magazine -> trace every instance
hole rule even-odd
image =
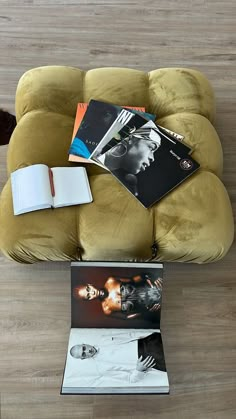
[[[89,105],[88,103],[83,102],[79,102],[77,106],[77,108],[75,120],[73,129],[72,140],[74,139],[82,121],[87,109]],[[124,108],[129,109],[133,111],[138,111],[139,113],[146,113],[146,115],[152,115],[145,112],[145,107],[125,106],[121,106]]]
[[[150,120],[154,121],[156,117],[152,114],[145,112],[145,107],[132,107],[126,106],[122,107],[99,101],[91,100],[90,103],[80,103],[77,105],[77,109],[72,137],[72,141],[69,152],[69,161],[73,162],[88,163],[96,163],[98,162],[91,159],[96,155],[94,153],[99,143],[106,133],[106,128],[104,125],[104,130],[99,134],[98,129],[98,125],[102,122],[103,125],[112,124],[121,109],[131,110],[134,114],[141,115],[146,121]],[[183,141],[184,137],[180,134],[175,133],[166,128],[162,127],[162,130],[168,133],[177,139]],[[135,127],[140,127],[140,124]],[[114,113],[112,118],[112,112]],[[86,111],[90,108],[88,112]]]
[[[190,156],[191,148],[185,144],[177,140],[163,131],[151,121],[150,121],[141,128],[133,132],[127,137],[123,139],[110,149],[103,154],[97,157],[97,161],[110,171],[140,202],[146,209],[158,201],[174,188],[199,169],[200,165]]]
[[[119,106],[104,102],[95,100],[91,100],[88,107],[84,106],[79,107],[78,117],[76,119],[76,126],[80,120],[81,122],[70,147],[69,151],[69,155],[78,156],[86,159],[90,158],[91,154],[104,136],[111,127],[115,120],[118,119],[123,124],[127,118],[131,118],[134,114],[132,110],[125,109]],[[137,112],[138,108],[135,108]],[[143,111],[143,108],[139,109]]]
[[[154,263],[96,262],[72,262],[71,267],[71,327],[64,373],[61,390],[61,394],[106,394],[169,393],[169,387],[160,328],[163,279],[163,265]]]
[[[88,103],[80,102],[82,103],[78,103],[74,125],[72,137],[72,143],[73,145],[73,141],[77,142],[76,138],[77,134],[78,131],[86,112],[88,107]],[[90,160],[77,155],[78,154],[71,154],[71,150],[73,151],[75,143],[72,150],[70,148],[69,155],[69,161],[74,162],[95,163]],[[125,108],[140,112],[140,113],[145,112],[145,108],[143,107],[133,107],[125,106]]]
[[[127,137],[135,131],[140,128],[148,122],[148,119],[144,116],[147,114],[141,115],[137,113],[133,113],[130,117],[130,114],[127,119],[124,123],[120,124],[120,120],[116,119],[113,124],[110,130],[106,133],[92,153],[90,158],[97,161],[99,156],[103,154],[118,143],[120,141]],[[154,115],[149,114],[152,120],[155,119]]]

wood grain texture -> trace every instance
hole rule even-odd
[[[70,327],[70,275],[68,263],[46,263],[30,266],[13,263],[0,256],[0,367],[1,419],[89,419],[93,418],[180,419],[232,419],[236,417],[236,287],[235,283],[236,249],[234,244],[228,255],[219,263],[202,266],[177,264],[167,264],[163,301],[162,327],[166,358],[170,381],[170,396],[59,396]],[[107,66],[129,67],[147,71],[161,67],[189,67],[198,69],[206,74],[214,87],[217,105],[216,127],[222,141],[224,152],[224,182],[229,193],[235,213],[236,199],[236,144],[235,140],[236,70],[236,42],[235,27],[236,5],[235,0],[217,1],[197,0],[193,2],[185,0],[126,0],[77,1],[49,0],[0,0],[0,105],[14,112],[14,96],[18,80],[25,71],[33,67],[55,64],[77,66],[83,69]],[[0,148],[0,190],[6,181],[6,146]]]

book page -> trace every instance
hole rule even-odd
[[[54,202],[54,207],[58,207],[74,205],[92,202],[92,197],[88,179],[86,169],[83,167],[57,167],[52,169],[55,193]]]
[[[110,262],[76,262],[71,264],[71,324],[73,328],[138,328],[142,329],[147,328],[160,328],[161,309],[162,301],[163,273],[163,265],[159,264]]]
[[[50,208],[53,204],[52,199],[49,179],[48,170],[48,166],[41,164],[37,164],[17,170],[11,174],[12,192],[13,196],[14,214],[17,215],[28,212],[40,209],[46,208]]]
[[[70,393],[74,394],[93,393],[97,394],[102,393],[168,393],[169,386],[162,341],[160,330],[146,329],[76,329],[72,328],[70,334],[67,356],[65,371],[62,388],[62,394]]]

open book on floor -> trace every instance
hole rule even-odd
[[[151,263],[95,262],[72,262],[71,267],[71,328],[63,380],[60,394],[136,394],[169,393],[169,387],[160,328],[160,323],[163,277],[163,265]]]
[[[36,164],[19,169],[11,173],[11,181],[13,200],[14,215],[18,215],[37,210],[49,208],[55,208],[88,203],[92,201],[92,196],[86,170],[84,167],[55,167],[51,169],[47,165],[41,164]]]

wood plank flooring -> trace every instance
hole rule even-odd
[[[236,417],[236,248],[234,244],[226,257],[220,262],[203,266],[176,264],[167,264],[163,302],[162,327],[166,358],[170,381],[170,396],[59,396],[70,325],[70,276],[68,263],[44,263],[31,266],[19,265],[0,256],[0,369],[1,419],[89,419],[93,418],[132,419],[232,419]],[[198,69],[206,74],[215,89],[217,108],[216,127],[222,141],[224,152],[224,182],[228,190],[235,214],[236,204],[236,140],[235,136],[236,82],[236,2],[232,0],[219,1],[207,0],[136,0],[97,0],[66,1],[60,0],[0,0],[0,106],[14,111],[14,95],[18,80],[25,71],[33,67],[52,64],[77,66],[83,69],[104,66],[117,66],[148,70],[163,67],[189,67]],[[0,191],[6,180],[6,159],[7,147],[0,147]]]

